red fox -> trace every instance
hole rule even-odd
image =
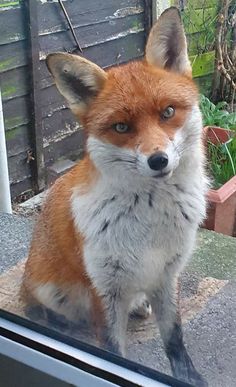
[[[61,94],[66,98],[72,111],[82,124],[86,134],[86,148],[84,158],[69,172],[57,180],[50,190],[35,229],[24,276],[24,287],[32,299],[75,322],[85,313],[99,327],[102,343],[105,348],[121,355],[125,353],[125,339],[128,317],[132,308],[140,306],[146,314],[151,313],[146,296],[156,316],[160,331],[174,376],[199,386],[207,386],[206,382],[195,369],[184,345],[178,304],[177,283],[179,274],[192,252],[198,227],[205,217],[207,184],[204,165],[205,159],[202,143],[202,122],[198,102],[198,91],[192,79],[191,68],[187,53],[186,39],[178,10],[172,6],[162,14],[152,29],[147,42],[144,60],[121,65],[105,71],[95,64],[79,56],[66,53],[50,54],[47,58],[47,65]]]

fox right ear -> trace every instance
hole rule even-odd
[[[163,12],[152,28],[149,35],[146,47],[146,58],[147,62],[156,66],[180,73],[185,75],[191,77],[192,73],[190,62],[188,58],[186,38],[179,11],[176,7],[170,7]]]
[[[67,100],[72,111],[79,116],[85,113],[88,108],[90,103],[93,99],[103,87],[104,84],[107,77],[105,71],[95,64],[77,55],[65,53],[54,53],[48,55],[46,59],[46,63],[49,70],[53,76],[57,87],[60,92]]]

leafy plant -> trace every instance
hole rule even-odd
[[[227,102],[223,101],[222,102],[218,102],[216,105],[209,100],[206,96],[202,95],[200,97],[200,107],[203,117],[203,122],[204,126],[215,126],[227,129],[236,130],[236,113],[230,113],[226,110],[225,109],[227,105]]]
[[[212,174],[214,178],[214,185],[216,189],[220,187],[229,180],[236,174],[236,137],[234,137],[225,143],[212,144],[214,143],[208,141],[208,155],[210,162],[210,169]]]
[[[228,181],[232,177],[236,174],[236,113],[229,113],[226,109],[227,103],[223,101],[215,105],[208,98],[201,94],[200,104],[200,108],[202,112],[203,118],[203,122],[204,126],[214,126],[229,130],[235,131],[234,135],[225,143],[221,143],[220,139],[214,143],[208,140],[208,155],[210,162],[210,169],[212,174],[214,178],[214,183],[215,188],[218,188]],[[216,141],[218,136],[215,133]]]

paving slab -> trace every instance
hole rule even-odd
[[[201,230],[198,235],[197,247],[194,255],[193,256],[186,269],[188,272],[197,274],[203,277],[205,276],[209,276],[220,279],[229,279],[236,278],[236,238],[229,237],[221,234],[206,230]]]
[[[189,352],[196,367],[205,377],[209,383],[209,387],[236,387],[236,325],[236,281],[232,281],[225,286],[220,292],[211,299],[195,318],[184,325],[184,339]],[[170,368],[164,352],[162,342],[159,336],[156,338],[141,343],[129,344],[128,353],[128,358],[137,362],[158,370],[165,373],[170,374]]]
[[[33,227],[34,221],[32,217],[27,217],[15,215],[0,213],[0,273],[2,273],[9,268],[14,265],[20,260],[27,256],[28,249]]]

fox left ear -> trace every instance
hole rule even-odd
[[[188,59],[186,38],[179,11],[176,7],[171,7],[163,12],[152,28],[146,46],[146,58],[147,62],[156,66],[174,71],[190,77],[192,76],[192,71],[189,59]]]
[[[95,64],[80,56],[67,53],[62,53],[57,53],[49,54],[46,59],[46,63],[49,70],[53,76],[57,87],[60,92],[67,100],[72,111],[79,117],[83,115],[89,108],[91,103],[103,87],[107,78],[107,76],[104,70]]]

